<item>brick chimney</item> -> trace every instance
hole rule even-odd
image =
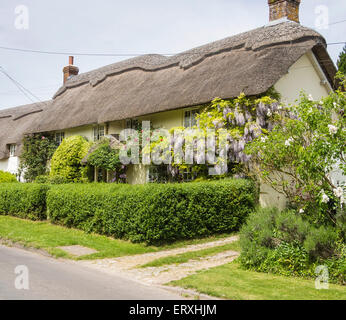
[[[273,21],[285,18],[292,21],[299,23],[299,8],[301,0],[268,0],[269,7],[270,11],[270,21]]]
[[[75,66],[73,66],[74,61],[74,57],[73,56],[69,56],[69,65],[63,68],[64,80],[63,78],[64,85],[68,79],[72,76],[78,75],[79,71],[79,68]]]

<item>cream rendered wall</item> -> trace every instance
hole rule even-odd
[[[294,103],[299,97],[301,91],[304,90],[308,95],[311,94],[314,99],[318,100],[328,95],[332,89],[329,84],[322,84],[327,80],[312,52],[310,52],[303,56],[290,68],[288,73],[281,78],[274,86],[277,91],[281,94],[282,102],[290,104]],[[260,204],[265,207],[272,206],[276,206],[282,209],[286,206],[286,198],[281,194],[272,189],[269,185],[262,184],[260,192]]]
[[[75,135],[79,135],[84,137],[88,139],[89,141],[93,141],[93,126],[89,125],[88,126],[84,126],[70,129],[63,130],[61,131],[65,132],[65,138],[67,138]]]
[[[320,84],[322,80],[327,80],[325,77],[312,52],[310,52],[303,56],[290,68],[288,73],[281,78],[274,86],[277,91],[282,95],[282,102],[287,103],[294,103],[299,97],[301,91],[304,90],[307,94],[311,94],[314,99],[318,100],[323,97],[327,96],[331,89],[329,85]]]
[[[0,170],[5,171],[7,171],[8,165],[8,159],[2,159],[4,160],[0,160]]]

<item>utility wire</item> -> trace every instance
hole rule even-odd
[[[115,57],[133,57],[142,56],[146,54],[144,53],[91,53],[87,53],[69,52],[51,51],[47,51],[27,49],[8,47],[0,46],[0,49],[4,50],[21,52],[30,53],[44,54],[53,55],[65,55],[82,56]],[[203,51],[193,50],[192,52],[172,53],[163,53],[160,55],[167,56],[174,56],[180,54],[189,54],[194,55],[200,53],[210,53],[207,51]],[[342,42],[327,43],[327,45],[337,45],[346,44],[346,41]]]

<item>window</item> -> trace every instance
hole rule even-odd
[[[10,157],[14,157],[16,152],[16,145],[15,144],[11,144],[9,147],[10,153]]]
[[[59,145],[60,145],[65,137],[65,133],[63,132],[58,132],[56,133],[55,134],[55,140],[58,144]]]
[[[168,181],[168,170],[167,166],[163,165],[158,166],[154,165],[152,166],[150,166],[148,170],[147,182],[152,183],[167,183]]]
[[[127,119],[126,122],[126,129],[136,129],[134,130],[138,129],[138,127],[139,121],[137,120],[131,119]]]
[[[104,137],[105,133],[105,127],[103,126],[96,126],[98,127],[94,127],[93,130],[94,141],[98,141],[102,139]]]
[[[199,112],[198,108],[193,110],[185,111],[184,120],[184,127],[186,128],[190,128],[196,125],[197,124],[197,120],[196,117]]]

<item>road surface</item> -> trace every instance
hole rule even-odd
[[[172,293],[163,289],[152,286],[147,286],[131,280],[116,276],[110,276],[105,273],[93,270],[75,263],[63,260],[58,260],[35,253],[12,247],[7,247],[0,245],[0,299],[31,299],[38,300],[45,299],[49,300],[54,299],[61,300],[80,299],[87,300],[91,299],[120,300],[171,300],[183,299],[180,295]],[[16,287],[22,287],[27,284],[25,275],[28,269],[28,281],[29,289],[16,289]],[[15,274],[16,266],[26,266],[20,267]]]

